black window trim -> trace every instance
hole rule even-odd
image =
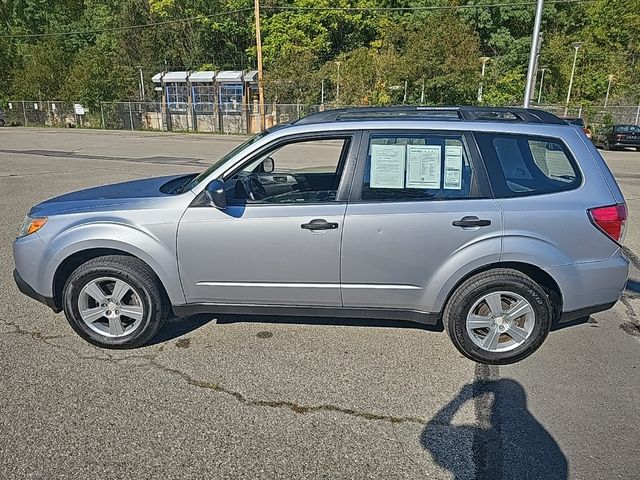
[[[336,199],[332,201],[293,203],[230,203],[229,206],[258,207],[280,206],[285,207],[315,205],[334,205],[347,203],[351,184],[351,177],[354,169],[355,159],[361,143],[362,131],[354,130],[326,130],[328,131],[299,133],[281,137],[265,145],[244,159],[232,169],[223,172],[219,179],[225,180],[266,154],[290,144],[308,141],[335,140],[340,139],[347,140],[347,148],[342,151],[338,166],[338,170],[342,169],[341,177],[336,194]]]
[[[376,129],[374,130],[365,130],[360,141],[360,147],[358,152],[355,172],[353,176],[350,192],[349,203],[367,204],[372,203],[402,203],[456,201],[466,201],[493,198],[484,164],[481,160],[478,148],[470,131],[462,130],[418,129],[405,130],[391,129]],[[450,137],[457,136],[461,137],[463,146],[466,150],[473,173],[470,187],[469,198],[442,198],[438,199],[428,198],[386,199],[362,199],[362,193],[369,145],[371,137],[387,136],[410,137],[419,137],[424,135]]]
[[[487,172],[493,162],[497,173],[490,177],[489,183],[492,193],[494,199],[506,199],[556,194],[576,190],[582,187],[584,180],[584,175],[570,148],[562,138],[538,134],[491,131],[473,131],[472,133],[480,156],[483,160]],[[524,140],[543,141],[555,143],[560,146],[576,175],[576,178],[573,183],[567,184],[567,188],[562,188],[550,191],[514,192],[508,187],[500,161],[495,153],[495,148],[492,147],[494,153],[489,155],[489,160],[482,155],[480,147],[479,135],[492,135],[496,137],[523,139]],[[507,194],[500,193],[496,186],[503,187],[495,184],[500,181],[503,185]]]

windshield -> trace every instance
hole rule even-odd
[[[256,142],[268,134],[270,130],[266,130],[250,138],[226,154],[201,173],[194,178],[181,189],[182,193],[190,190],[207,178],[211,173],[248,146]]]

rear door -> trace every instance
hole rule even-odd
[[[437,312],[441,307],[441,292],[447,282],[476,265],[499,260],[502,228],[500,211],[490,195],[485,171],[479,161],[471,135],[460,132],[442,132],[425,130],[416,132],[378,131],[367,133],[363,139],[351,198],[347,207],[342,245],[342,294],[344,307],[368,307]]]

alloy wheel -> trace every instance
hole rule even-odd
[[[533,307],[524,297],[513,292],[499,291],[484,295],[473,304],[466,318],[466,327],[468,335],[475,345],[488,352],[506,352],[514,349],[524,344],[531,335],[535,325],[535,315]]]
[[[103,336],[111,338],[116,338],[129,335],[139,328],[145,316],[145,309],[139,292],[123,280],[111,277],[102,277],[91,281],[84,286],[80,292],[78,299],[78,307],[81,318],[90,329]]]

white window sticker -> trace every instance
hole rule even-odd
[[[405,159],[405,145],[384,145],[372,144],[370,148],[371,158],[370,188],[404,188]]]
[[[454,145],[449,146],[445,146],[445,161],[444,184],[444,189],[461,190],[462,186],[462,146]]]
[[[439,189],[441,181],[441,146],[437,146],[431,145],[427,146],[423,145],[407,145],[407,161],[406,188]]]

